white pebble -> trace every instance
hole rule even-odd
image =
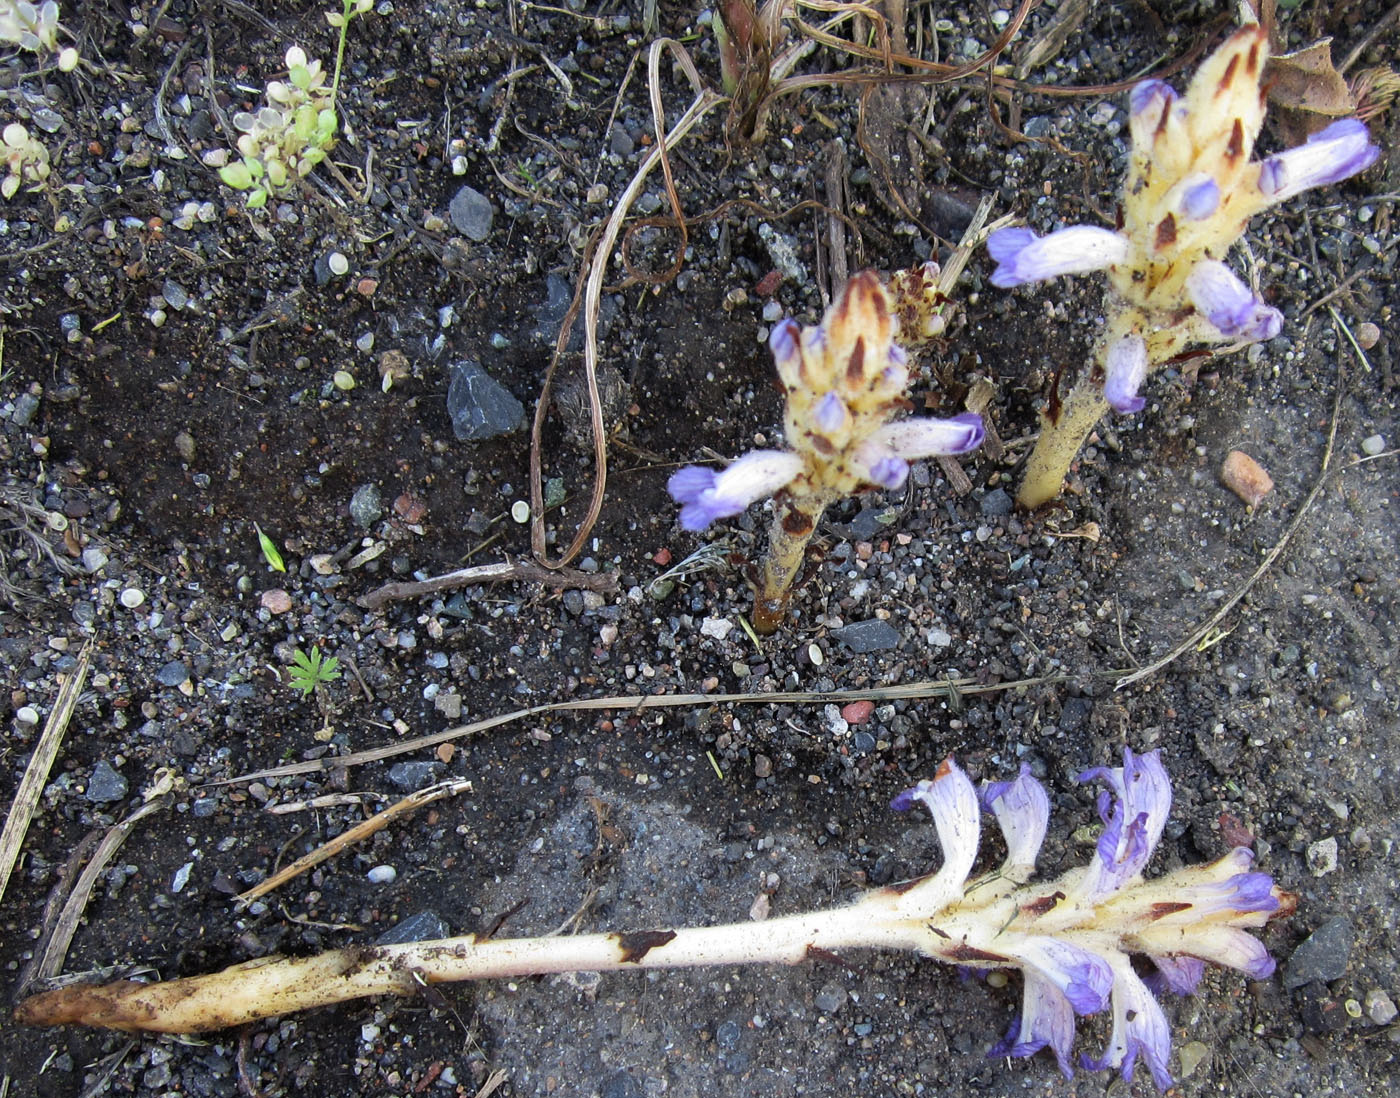
[[[355,342],[356,347],[362,352],[368,353],[372,348],[374,344],[374,334],[371,332],[366,332],[357,338]]]
[[[329,254],[327,258],[327,266],[331,273],[337,276],[341,276],[347,273],[349,269],[349,262],[346,256],[338,250]]]
[[[716,640],[723,641],[734,627],[734,623],[724,618],[713,617],[704,619],[699,632],[704,636],[712,637]]]
[[[145,601],[145,597],[144,592],[137,588],[127,588],[122,591],[119,597],[121,604],[128,609],[136,609],[143,605]]]
[[[529,503],[523,500],[518,500],[513,503],[510,510],[511,517],[516,523],[521,524],[528,522],[530,518],[531,510]]]
[[[34,707],[26,705],[18,709],[15,714],[16,718],[20,723],[33,726],[39,722],[40,716],[39,712]]]
[[[764,307],[762,311],[762,317],[764,321],[771,324],[779,320],[783,317],[783,307],[778,301],[769,301]]]
[[[391,865],[379,865],[368,871],[367,878],[371,883],[380,884],[391,884],[397,879],[397,870]]]
[[[355,388],[355,380],[352,374],[345,370],[337,370],[333,376],[333,384],[338,390],[345,391],[349,391]]]
[[[812,665],[819,667],[823,665],[824,661],[824,654],[822,650],[815,642],[808,646],[807,653]]]
[[[1386,440],[1381,434],[1374,434],[1361,441],[1361,448],[1364,453],[1369,456],[1375,456],[1385,451],[1386,447]]]

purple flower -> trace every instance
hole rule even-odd
[[[1114,974],[1108,961],[1098,954],[1058,938],[1042,936],[1022,938],[1013,950],[1007,950],[1029,969],[1034,969],[1064,995],[1076,1014],[1087,1015],[1095,1013],[1107,1006],[1114,983]]]
[[[1111,959],[1114,975],[1112,999],[1113,1007],[1113,1030],[1103,1056],[1097,1059],[1084,1055],[1080,1062],[1091,1071],[1117,1067],[1125,1080],[1130,1081],[1139,1057],[1146,1062],[1159,1090],[1169,1089],[1172,1081],[1168,1066],[1170,1051],[1170,1033],[1168,1023],[1156,999],[1135,972],[1128,957],[1116,952]]]
[[[923,780],[893,797],[890,807],[897,812],[907,811],[917,802],[923,804],[933,817],[945,862],[933,882],[932,894],[950,899],[959,895],[976,859],[980,834],[980,816],[976,790],[964,773],[950,757],[941,764],[934,780]],[[927,910],[937,910],[942,904],[920,895],[916,903]]]
[[[1023,763],[1017,780],[990,783],[983,788],[982,805],[993,813],[1006,840],[1007,854],[1001,873],[1021,884],[1031,876],[1047,829],[1049,814],[1049,798],[1041,784],[1032,776],[1028,767]]]
[[[1113,409],[1123,415],[1140,411],[1145,405],[1145,399],[1137,395],[1147,375],[1147,349],[1145,341],[1137,334],[1129,334],[1115,341],[1107,350],[1103,391],[1106,400]]]
[[[1186,219],[1192,221],[1199,221],[1211,217],[1219,207],[1221,196],[1220,187],[1213,177],[1201,173],[1189,177],[1179,185],[1178,207]]]
[[[1198,312],[1226,337],[1252,342],[1274,338],[1282,330],[1283,318],[1280,311],[1263,303],[1221,262],[1214,260],[1201,260],[1186,277],[1186,289]]]
[[[1110,267],[1126,258],[1129,246],[1126,238],[1110,230],[1088,226],[1070,226],[1040,238],[1027,228],[1005,228],[992,233],[986,240],[988,252],[998,265],[990,278],[992,284],[1004,289],[1065,274],[1079,273]]]
[[[1057,986],[1034,969],[1027,968],[1024,975],[1025,983],[1022,1014],[1004,1038],[988,1052],[989,1059],[1003,1056],[1028,1057],[1048,1046],[1055,1055],[1061,1071],[1068,1080],[1074,1076],[1070,1058],[1075,1031],[1074,1014],[1069,1001]]]
[[[1174,103],[1178,97],[1175,89],[1165,82],[1157,79],[1148,79],[1140,82],[1131,89],[1129,99],[1130,112],[1134,119],[1142,118],[1155,126],[1160,117],[1163,106]]]
[[[1140,874],[1159,840],[1170,809],[1171,799],[1170,782],[1156,750],[1140,757],[1125,747],[1123,768],[1092,768],[1079,775],[1080,782],[1101,778],[1111,787],[1098,795],[1098,811],[1106,826],[1098,841],[1095,854],[1086,870],[1083,891],[1088,902],[1096,902]]]
[[[947,419],[925,418],[908,419],[885,425],[870,435],[870,442],[906,460],[914,460],[934,456],[963,454],[977,448],[985,437],[985,428],[979,414],[963,413]]]
[[[718,519],[739,514],[752,503],[777,491],[793,479],[802,470],[802,460],[795,454],[782,451],[761,450],[751,452],[737,459],[721,472],[700,466],[687,466],[673,474],[667,484],[668,492],[682,506],[679,522],[688,531],[700,531]]]
[[[1257,980],[1268,979],[1276,969],[1276,963],[1260,940],[1239,927],[1218,922],[1204,922],[1190,925],[1156,925],[1146,928],[1135,935],[1136,944],[1151,956],[1188,956],[1238,970]]]
[[[768,342],[770,350],[781,374],[787,368],[795,367],[800,358],[800,345],[801,329],[793,319],[787,318],[775,325],[771,331]]]
[[[1310,188],[1340,181],[1360,172],[1372,165],[1380,157],[1380,149],[1371,142],[1366,125],[1353,117],[1334,122],[1309,138],[1304,144],[1266,159],[1260,167],[1259,189],[1265,196],[1281,201]]]

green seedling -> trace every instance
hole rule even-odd
[[[309,654],[298,647],[293,653],[292,662],[288,670],[289,686],[307,696],[311,695],[318,687],[339,679],[338,659],[334,656],[323,659],[319,649],[313,647]]]
[[[276,572],[283,573],[287,571],[285,563],[277,547],[270,537],[263,532],[256,523],[255,528],[263,556],[271,569]]]
[[[266,89],[267,105],[254,112],[238,112],[232,122],[241,133],[236,146],[243,159],[220,168],[220,178],[233,189],[249,192],[247,203],[252,209],[265,205],[269,196],[287,191],[327,157],[341,131],[336,106],[344,59],[348,28],[353,19],[370,11],[373,0],[343,0],[343,11],[326,13],[328,23],[339,30],[335,69],[329,88],[320,60],[309,60],[303,48],[294,45],[286,51],[287,80],[269,82]]]

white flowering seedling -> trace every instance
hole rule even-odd
[[[52,0],[37,5],[26,0],[0,0],[0,41],[34,52],[58,53],[58,68],[64,72],[72,71],[77,65],[79,57],[76,49],[70,46],[59,49],[58,37],[62,27],[59,21],[59,4]]]
[[[1227,344],[1237,347],[1279,335],[1284,317],[1246,285],[1223,260],[1255,214],[1304,190],[1341,181],[1369,167],[1380,156],[1363,122],[1356,119],[1337,120],[1299,146],[1257,161],[1250,158],[1265,115],[1264,67],[1269,55],[1268,33],[1255,24],[1238,30],[1200,68],[1183,97],[1161,80],[1144,80],[1130,93],[1131,158],[1121,197],[1121,224],[1114,230],[1089,226],[1071,226],[1041,237],[1022,227],[991,233],[986,245],[997,266],[990,280],[999,287],[1013,287],[1062,275],[1105,269],[1109,282],[1105,329],[1093,352],[1092,364],[1062,403],[1053,400],[1043,420],[1041,436],[1029,460],[1018,502],[1031,509],[1056,497],[1085,438],[1108,410],[1131,415],[1146,405],[1138,391],[1149,374],[1193,345]]]
[[[355,17],[369,12],[373,0],[343,0],[343,12],[326,14],[327,22],[339,31],[335,72],[329,85],[320,60],[309,60],[303,48],[294,45],[285,52],[287,79],[268,82],[266,90],[267,104],[255,112],[240,112],[233,117],[234,126],[241,132],[236,145],[242,160],[221,167],[220,178],[233,189],[249,192],[247,203],[252,209],[265,205],[270,195],[286,193],[325,159],[340,134],[336,105],[348,27]]]
[[[908,357],[896,340],[902,312],[924,316],[915,337],[922,340],[939,327],[933,312],[939,303],[923,296],[928,279],[914,279],[919,295],[916,302],[912,289],[896,302],[872,270],[852,276],[818,325],[803,328],[790,318],[775,325],[768,341],[786,398],[784,433],[788,449],[750,451],[719,472],[704,466],[685,466],[670,477],[667,490],[681,506],[680,525],[687,530],[701,531],[716,520],[742,513],[749,505],[770,495],[776,498],[767,554],[759,568],[753,626],[760,633],[773,633],[784,620],[792,586],[820,517],[828,505],[872,485],[892,490],[904,485],[911,461],[932,456],[962,454],[978,447],[985,434],[980,416],[968,413],[947,419],[895,419],[909,406],[905,396],[909,380]]]
[[[24,125],[16,122],[6,126],[0,136],[3,141],[3,152],[7,173],[0,185],[0,196],[7,200],[13,198],[23,183],[42,184],[50,175],[50,160],[47,148],[30,134]]]
[[[77,1024],[133,1031],[183,1033],[222,1029],[281,1014],[373,995],[413,995],[429,984],[552,973],[769,963],[790,964],[860,948],[903,949],[969,970],[1020,970],[1025,983],[1021,1013],[988,1056],[1029,1056],[1048,1048],[1066,1077],[1072,1075],[1076,1017],[1111,1011],[1111,1031],[1102,1055],[1079,1060],[1089,1070],[1117,1069],[1128,1080],[1142,1064],[1163,1091],[1170,1085],[1171,1026],[1153,988],[1188,994],[1196,988],[1207,962],[1234,968],[1259,981],[1271,977],[1276,963],[1249,930],[1295,910],[1297,898],[1254,869],[1251,850],[1240,846],[1213,863],[1183,867],[1149,881],[1142,874],[1164,830],[1171,803],[1171,784],[1156,752],[1139,756],[1125,749],[1122,767],[1087,770],[1079,779],[1105,782],[1097,807],[1104,825],[1089,863],[1044,883],[1034,883],[1035,865],[1048,826],[1050,797],[1024,767],[1015,780],[987,784],[979,791],[950,758],[928,779],[898,795],[890,806],[901,811],[921,803],[932,815],[944,857],[939,871],[875,890],[835,909],[720,926],[507,939],[471,936],[401,944],[350,947],[303,959],[265,958],[203,976],[152,984],[124,981],[98,986],[72,985],[21,1001],[15,1019],[31,1025]],[[983,810],[992,812],[1005,839],[1006,857],[996,870],[974,876]],[[1134,955],[1151,962],[1156,972],[1144,978],[1133,965]]]

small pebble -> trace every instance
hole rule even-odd
[[[815,643],[810,643],[807,649],[807,654],[809,659],[813,666],[818,667],[822,666],[825,658],[822,649]]]
[[[40,716],[39,712],[32,706],[25,705],[21,707],[17,710],[15,715],[17,720],[22,724],[33,726],[39,722]]]
[[[143,605],[145,598],[144,592],[137,588],[127,588],[122,591],[119,597],[121,604],[128,609],[136,609]]]
[[[1267,472],[1250,456],[1239,450],[1232,450],[1226,457],[1220,471],[1221,482],[1251,507],[1257,506],[1274,487],[1274,482]]]
[[[1358,343],[1364,351],[1372,349],[1380,339],[1381,333],[1379,326],[1372,322],[1364,322],[1356,327],[1355,334]]]
[[[177,687],[186,681],[190,674],[188,666],[180,660],[167,662],[158,669],[155,676],[159,683],[166,686]]]
[[[354,377],[350,372],[342,369],[336,371],[333,375],[333,383],[336,389],[342,391],[349,391],[354,389],[356,384]]]
[[[1389,995],[1383,989],[1373,989],[1366,994],[1365,1005],[1366,1014],[1375,1025],[1388,1025],[1395,1020],[1400,1012]]]
[[[337,276],[343,276],[349,271],[349,262],[347,257],[341,252],[335,251],[328,255],[326,261],[327,266],[331,273]]]
[[[530,504],[523,500],[518,500],[513,503],[510,510],[511,516],[514,521],[519,524],[523,524],[529,521],[531,512]]]
[[[373,484],[364,484],[355,489],[349,504],[349,512],[352,519],[357,525],[366,528],[371,526],[381,517],[383,510],[379,489]]]
[[[700,631],[703,636],[707,636],[723,642],[734,627],[734,623],[724,618],[713,617],[704,619],[701,625]]]
[[[1363,453],[1369,456],[1375,456],[1380,454],[1386,450],[1386,440],[1381,434],[1373,434],[1362,440],[1360,445]]]
[[[174,441],[176,452],[184,462],[192,462],[196,455],[196,444],[193,436],[186,431],[181,431],[176,434]]]
[[[88,782],[85,796],[88,801],[94,803],[109,803],[122,800],[126,797],[129,787],[127,780],[105,759],[99,759],[95,765]]]
[[[397,871],[393,866],[385,865],[373,867],[366,875],[368,880],[375,884],[391,884],[397,879]]]
[[[292,608],[292,599],[288,592],[280,588],[264,591],[260,598],[260,605],[274,615],[284,614]]]
[[[1306,859],[1309,869],[1315,877],[1321,877],[1336,871],[1338,864],[1338,843],[1336,837],[1329,837],[1313,843],[1307,848]]]
[[[474,241],[483,242],[489,237],[494,215],[492,206],[488,198],[470,186],[462,186],[449,203],[449,217],[454,228],[463,235]]]
[[[100,572],[107,564],[109,559],[105,551],[96,547],[90,547],[83,550],[82,557],[83,566],[91,573]]]
[[[840,709],[840,716],[850,725],[859,725],[869,721],[874,711],[874,702],[867,700],[863,700],[850,703]]]

